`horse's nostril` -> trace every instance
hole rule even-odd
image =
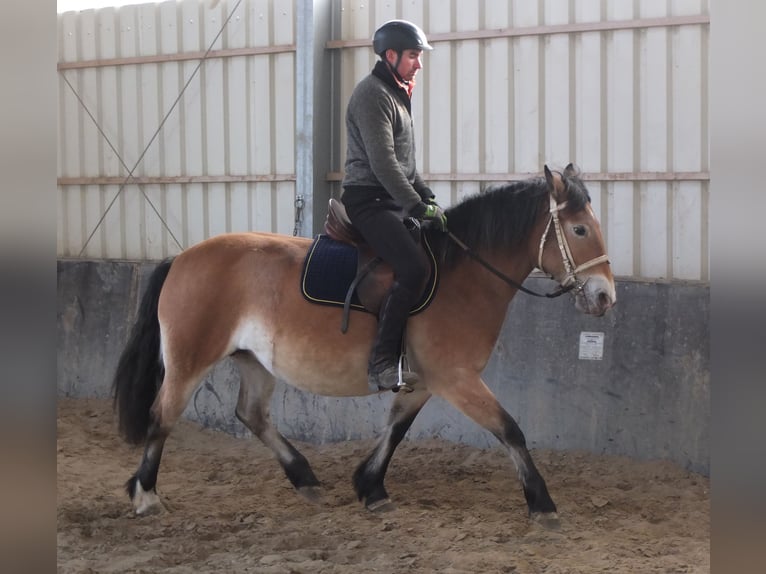
[[[610,297],[605,291],[600,292],[598,297],[599,305],[603,308],[608,308],[612,306],[612,301]]]

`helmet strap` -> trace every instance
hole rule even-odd
[[[396,59],[395,64],[391,64],[386,56],[387,51],[383,54],[383,59],[391,71],[394,76],[396,80],[402,83],[407,83],[401,76],[398,71],[398,67],[401,61],[403,53],[402,51],[395,51],[397,55]]]

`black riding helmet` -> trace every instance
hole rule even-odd
[[[374,52],[383,57],[387,49],[393,49],[401,56],[402,51],[410,49],[425,50],[433,50],[432,46],[429,45],[425,34],[417,25],[405,20],[391,20],[379,27],[375,32],[373,39],[373,44]]]

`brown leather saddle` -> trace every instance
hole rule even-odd
[[[354,246],[357,252],[357,269],[355,277],[351,283],[345,298],[341,330],[345,333],[348,327],[349,313],[354,293],[366,311],[378,314],[384,297],[393,284],[394,276],[392,267],[381,259],[366,242],[360,233],[352,224],[341,201],[330,198],[328,212],[324,226],[325,233],[334,240]],[[421,288],[425,291],[429,288],[423,299],[412,312],[420,311],[427,306],[436,290],[437,276],[435,259],[421,232],[420,222],[416,218],[406,217],[402,219],[417,243],[422,245],[426,251],[431,265],[430,276]]]

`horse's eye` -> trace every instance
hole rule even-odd
[[[575,225],[573,228],[574,233],[578,236],[583,237],[586,235],[587,231],[585,226],[583,225]]]

